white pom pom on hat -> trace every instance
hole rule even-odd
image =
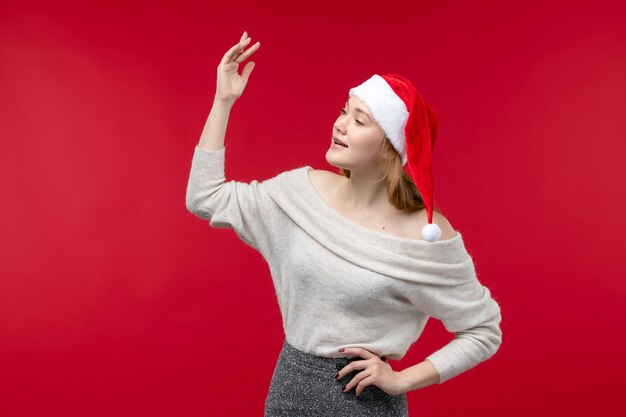
[[[376,74],[358,86],[349,90],[349,96],[356,96],[368,107],[372,115],[401,157],[402,167],[408,163],[409,173],[421,195],[427,212],[428,223],[422,228],[422,235],[427,242],[436,242],[441,237],[441,230],[438,225],[433,223],[433,203],[432,154],[438,129],[438,114],[423,99],[420,93],[408,79],[398,74],[389,74],[381,75]]]

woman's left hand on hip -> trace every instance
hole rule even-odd
[[[340,370],[336,379],[340,379],[351,372],[357,370],[362,370],[351,379],[346,385],[343,392],[347,392],[356,386],[355,393],[357,397],[367,385],[375,385],[388,394],[392,395],[396,395],[404,393],[401,387],[399,373],[394,371],[386,360],[365,349],[356,347],[349,347],[339,351],[348,357],[360,356],[364,360],[354,360]]]

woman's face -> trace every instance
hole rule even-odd
[[[375,121],[368,109],[358,97],[351,96],[341,110],[339,115],[333,126],[330,147],[326,154],[326,158],[329,164],[340,168],[344,168],[354,172],[371,172],[378,173],[380,169],[381,148],[385,133]],[[339,139],[347,145],[347,147],[335,144],[335,139]]]

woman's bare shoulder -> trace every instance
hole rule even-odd
[[[428,223],[427,212],[425,208],[423,208],[417,211],[408,214],[404,212],[400,217],[398,228],[405,230],[406,237],[414,239],[423,239],[422,232],[422,228]],[[438,225],[442,232],[439,240],[447,240],[455,237],[457,233],[454,228],[445,216],[438,212],[433,210],[433,223]]]
[[[332,205],[332,191],[341,185],[348,178],[333,172],[320,169],[310,169],[309,176],[314,187],[323,198]],[[426,209],[419,210],[416,217],[415,213],[408,215],[404,214],[400,214],[396,219],[392,221],[396,223],[397,234],[409,238],[422,239],[421,230],[427,222]],[[433,222],[439,226],[442,232],[440,240],[447,240],[455,237],[457,233],[450,222],[445,216],[438,212],[433,210]]]
[[[457,233],[456,231],[447,218],[438,212],[433,210],[433,222],[439,226],[442,232],[440,240],[445,240],[450,239],[455,237]]]
[[[309,177],[317,190],[327,190],[332,187],[336,186],[344,177],[340,175],[327,170],[319,169],[310,169],[309,172]]]

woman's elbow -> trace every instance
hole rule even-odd
[[[188,193],[185,202],[187,211],[192,214],[203,219],[210,220],[212,215],[212,211],[208,208],[208,204],[206,203],[206,199],[200,197],[192,193]]]
[[[223,205],[229,197],[230,187],[222,181],[206,182],[200,186],[193,183],[189,184],[186,191],[186,207],[189,212],[201,218],[209,220],[218,206]]]

